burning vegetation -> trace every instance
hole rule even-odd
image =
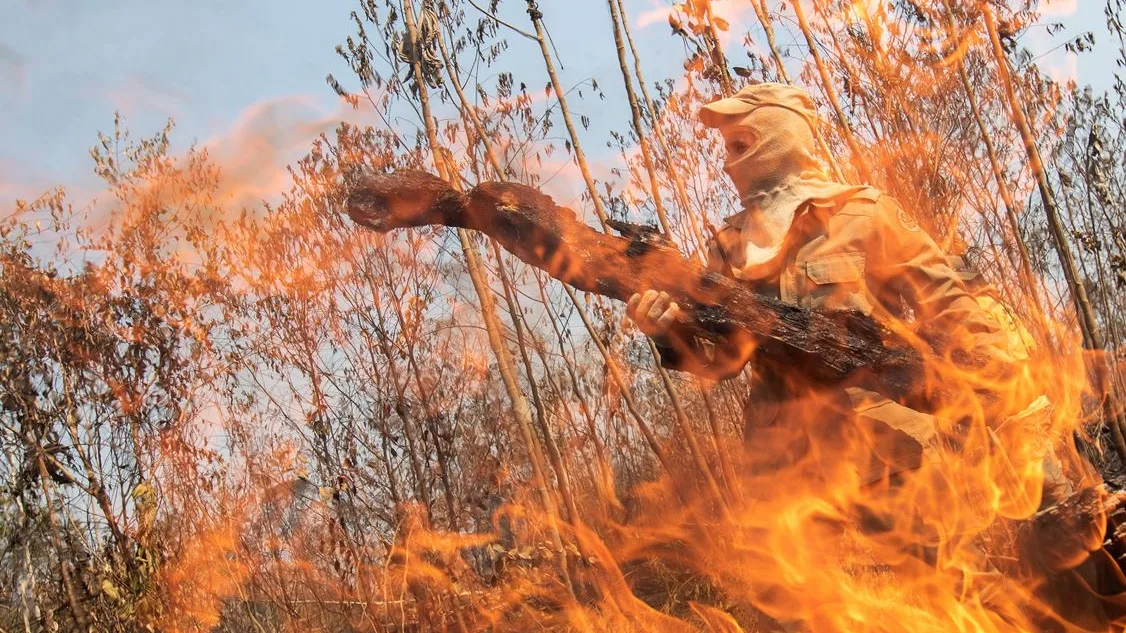
[[[1022,46],[1022,35],[1046,25],[1031,5],[973,0],[694,0],[668,5],[597,4],[608,38],[586,44],[619,62],[611,78],[562,77],[548,30],[553,9],[529,2],[359,0],[353,35],[337,49],[355,75],[327,80],[351,111],[381,116],[379,125],[341,124],[287,170],[292,184],[278,203],[246,205],[262,191],[240,177],[270,139],[238,139],[248,152],[225,164],[201,148],[172,156],[167,128],[151,138],[132,139],[119,119],[91,153],[112,205],[75,206],[62,188],[19,204],[0,226],[0,493],[0,631],[713,631],[903,632],[1118,631],[1126,624],[1123,382],[1124,182],[1126,83],[1105,94],[1050,78]],[[984,353],[967,328],[910,308],[895,316],[762,295],[740,278],[706,268],[709,249],[740,202],[724,178],[724,142],[696,122],[700,107],[758,82],[803,86],[820,106],[813,138],[817,164],[836,183],[870,183],[899,201],[871,195],[886,220],[949,256],[958,291],[988,318],[1003,354]],[[688,335],[738,349],[749,366],[718,381],[668,369],[668,350],[623,322],[623,302],[646,290],[663,290],[683,308]],[[647,84],[652,36],[634,39],[659,11],[662,35],[684,48],[675,73]],[[797,395],[781,403],[747,397],[764,376]],[[749,425],[744,408],[786,407],[786,424]],[[1120,63],[1126,63],[1119,2],[1104,7]],[[1093,37],[1074,33],[1066,50],[1089,56]],[[535,53],[536,71],[511,71],[512,56]],[[810,268],[811,284],[855,282],[826,276]],[[255,182],[287,182],[279,172]]]

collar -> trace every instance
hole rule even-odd
[[[826,220],[842,208],[845,203],[857,199],[869,200],[875,202],[882,194],[879,189],[866,185],[843,185],[829,181],[828,185],[836,185],[826,187],[823,193],[829,195],[812,195],[803,200],[799,205],[796,218],[812,211],[820,219]],[[741,228],[748,211],[744,208],[739,211],[723,218],[724,225],[736,228]]]

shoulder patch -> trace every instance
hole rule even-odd
[[[902,207],[897,205],[898,206],[896,214],[901,227],[908,231],[917,232],[921,230],[921,229],[915,216]]]
[[[906,209],[892,196],[885,194],[879,197],[878,203],[882,208],[881,212],[890,216],[891,209],[894,209],[896,219],[899,225],[905,230],[911,232],[919,232],[922,230],[915,215]]]

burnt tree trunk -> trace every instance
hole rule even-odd
[[[666,292],[692,317],[688,329],[696,336],[720,342],[739,329],[748,334],[755,351],[753,362],[759,371],[775,371],[782,375],[801,374],[802,380],[814,387],[861,383],[909,406],[934,405],[940,383],[935,372],[944,362],[925,343],[908,341],[871,318],[856,312],[805,309],[756,294],[739,282],[710,271],[686,258],[655,230],[623,223],[610,223],[625,236],[605,235],[579,220],[572,210],[556,205],[551,198],[530,187],[514,183],[484,182],[467,193],[457,192],[444,181],[426,172],[409,170],[363,177],[349,189],[345,210],[355,222],[378,232],[433,225],[471,229],[487,234],[523,261],[578,289],[625,301],[634,293],[652,289]],[[969,354],[952,356],[968,366],[983,364]]]

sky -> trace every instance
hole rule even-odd
[[[258,190],[266,197],[284,163],[298,158],[313,137],[356,115],[347,111],[323,81],[330,71],[347,86],[352,86],[350,71],[333,49],[354,31],[348,13],[357,7],[355,0],[98,0],[0,0],[0,199],[0,211],[5,211],[17,197],[30,198],[55,185],[64,184],[78,197],[95,194],[100,186],[87,150],[97,142],[97,131],[112,132],[114,111],[120,111],[135,136],[153,135],[170,116],[177,122],[172,145],[181,150],[194,143],[213,148],[218,157],[237,156],[246,178],[261,177]],[[541,0],[540,7],[562,60],[561,78],[569,87],[596,78],[610,103],[625,103],[604,1],[600,0]],[[1047,19],[1063,22],[1069,35],[1095,30],[1099,48],[1077,60],[1059,48],[1066,35],[1049,38],[1042,28],[1030,33],[1026,42],[1052,74],[1107,88],[1112,80],[1113,52],[1103,26],[1101,0],[1056,0],[1042,7]],[[647,80],[677,76],[682,47],[666,26],[667,0],[627,0],[626,5],[639,47],[647,59]],[[628,128],[628,109],[588,99],[573,104],[577,114],[587,113],[593,120],[591,136]],[[517,82],[525,75],[537,83],[546,81],[536,43],[510,32],[508,38]],[[748,3],[737,0],[716,0],[716,11],[730,20],[736,33],[753,20]],[[528,30],[524,1],[505,0],[498,11],[503,19]],[[591,143],[588,152],[608,151],[603,143]],[[248,161],[245,148],[252,147],[255,156]]]

